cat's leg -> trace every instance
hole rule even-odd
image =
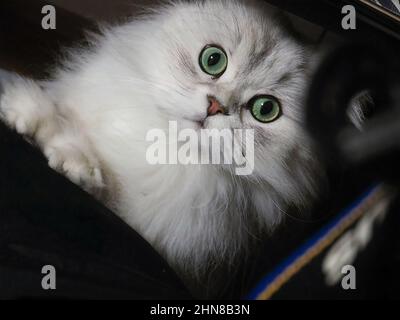
[[[49,161],[49,166],[68,177],[71,181],[79,185],[91,193],[97,193],[104,186],[99,162],[88,141],[80,131],[79,133],[79,128],[72,123],[72,119],[63,116],[46,93],[35,81],[23,78],[16,75],[8,76],[6,82],[4,77],[0,80],[3,92],[0,97],[0,120],[4,121],[8,126],[14,129],[19,133],[29,138],[39,146]]]
[[[94,152],[91,151],[91,147],[88,141],[72,130],[73,131],[67,130],[64,128],[61,134],[57,134],[41,147],[49,162],[50,167],[68,177],[71,181],[80,186],[87,191],[98,196],[104,187],[102,172],[100,164]]]
[[[42,135],[48,129],[52,131],[54,123],[45,121],[51,118],[54,112],[52,103],[44,93],[42,89],[33,81],[10,73],[7,74],[2,72],[1,83],[3,93],[0,98],[0,119],[21,134],[32,137],[38,134]]]

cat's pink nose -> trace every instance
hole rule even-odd
[[[225,110],[224,108],[216,98],[210,96],[208,97],[209,103],[208,112],[208,116],[213,116],[217,114],[221,113],[225,114]]]

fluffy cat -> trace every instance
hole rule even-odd
[[[191,2],[173,2],[122,25],[106,29],[92,41],[91,49],[72,51],[71,56],[49,81],[39,82],[17,76],[3,83],[4,93],[1,98],[0,113],[3,120],[20,133],[31,137],[49,158],[49,165],[102,200],[155,247],[187,282],[206,279],[211,271],[222,265],[229,265],[248,250],[248,246],[256,239],[271,232],[281,224],[289,207],[306,208],[317,193],[318,164],[304,126],[304,99],[308,81],[312,51],[289,33],[279,14],[259,2],[210,0]],[[237,176],[230,165],[150,165],[146,159],[147,142],[146,135],[150,129],[158,128],[167,131],[170,120],[177,121],[179,129],[255,129],[255,168],[250,176]],[[251,103],[261,97],[267,99],[261,105],[263,118],[273,105],[281,110],[272,121],[260,121],[251,109]],[[218,107],[224,106],[226,112],[209,112],[215,101]],[[202,60],[208,48],[215,50]]]

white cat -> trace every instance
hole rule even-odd
[[[258,2],[210,0],[193,2],[173,2],[135,20],[106,30],[92,42],[91,48],[86,51],[76,50],[50,81],[40,83],[17,76],[5,83],[0,108],[2,118],[20,133],[32,137],[48,158],[50,166],[97,196],[151,243],[185,279],[204,279],[211,270],[221,265],[229,265],[255,239],[274,230],[283,220],[288,206],[304,209],[317,194],[317,161],[304,128],[304,101],[312,52],[290,34],[280,16]],[[155,128],[168,130],[169,120],[177,121],[179,128],[255,129],[255,169],[251,176],[236,176],[232,167],[216,165],[150,165],[146,159],[146,133]],[[224,108],[224,112],[209,112],[213,103]]]

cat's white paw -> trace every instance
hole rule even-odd
[[[0,119],[7,124],[10,128],[14,129],[19,133],[25,135],[33,135],[37,127],[39,120],[39,118],[35,112],[31,111],[36,108],[35,104],[33,107],[33,101],[24,99],[24,96],[12,101],[10,95],[6,94],[2,98],[0,102]]]
[[[92,193],[101,189],[104,187],[103,177],[99,164],[95,158],[81,150],[82,149],[69,144],[63,145],[51,144],[44,149],[44,153],[48,160],[49,166],[60,173],[64,175],[74,183],[78,185],[87,191]]]
[[[43,151],[49,162],[49,166],[67,177],[73,182],[88,191],[94,193],[104,187],[103,179],[99,164],[96,157],[89,151],[91,150],[85,139],[70,128],[69,130],[65,127],[56,112],[56,108],[49,97],[40,87],[36,82],[16,76],[14,76],[11,81],[5,84],[4,92],[0,98],[0,120],[4,121],[8,126],[16,130],[19,133],[31,137]]]
[[[53,105],[46,95],[34,81],[17,77],[14,77],[12,82],[4,84],[4,91],[0,99],[0,120],[6,123],[10,128],[14,129],[19,133],[24,135],[33,136],[41,125],[46,119],[50,118],[53,112]]]

